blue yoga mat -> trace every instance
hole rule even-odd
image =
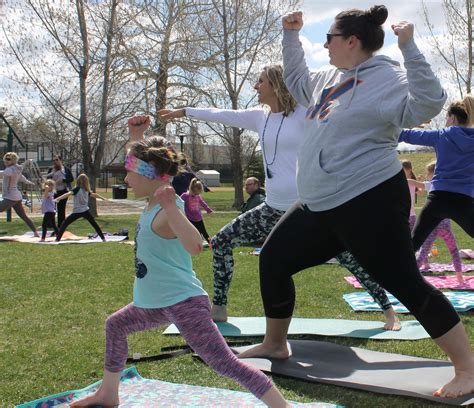
[[[289,328],[289,334],[307,334],[371,339],[380,340],[396,339],[397,340],[416,340],[430,337],[421,325],[416,321],[401,321],[402,329],[398,331],[383,330],[384,323],[379,321],[350,320],[334,319],[293,318]],[[227,323],[216,323],[223,336],[235,337],[256,336],[263,336],[265,333],[266,323],[264,317],[230,317]],[[179,334],[179,330],[174,325],[170,325],[163,334],[173,335]]]
[[[343,298],[351,307],[354,311],[382,311],[378,304],[374,302],[373,298],[366,292],[352,292],[354,293],[344,294]],[[455,291],[453,292],[443,292],[444,294],[458,312],[465,312],[471,309],[474,309],[474,292],[470,291]],[[392,294],[388,293],[387,294],[390,301],[396,313],[409,313],[408,309],[397,299]]]
[[[223,389],[171,383],[143,378],[133,366],[123,371],[119,392],[120,396],[120,408],[167,407],[216,407],[220,406],[231,407],[265,407],[266,405],[249,393]],[[83,397],[95,391],[102,381],[99,381],[82,389],[64,392],[16,406],[16,408],[26,408],[67,407],[70,402]],[[319,408],[343,408],[342,406],[324,403],[302,403],[292,402],[292,407]]]

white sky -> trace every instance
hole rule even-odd
[[[304,26],[300,33],[300,37],[304,47],[308,66],[314,69],[325,65],[328,61],[327,52],[324,48],[325,35],[328,31],[336,15],[341,11],[352,8],[368,9],[375,4],[384,4],[388,10],[388,19],[384,26],[385,32],[385,46],[379,52],[401,62],[401,54],[398,49],[396,37],[390,27],[393,23],[405,20],[415,24],[415,34],[418,45],[423,51],[424,45],[423,37],[429,36],[428,30],[424,22],[421,0],[387,0],[380,2],[375,1],[323,0],[303,0],[301,9],[303,12]],[[442,33],[445,28],[442,0],[433,0],[424,2],[428,7],[430,15],[430,22],[438,33]]]
[[[340,11],[354,7],[366,9],[374,4],[381,3],[385,4],[389,13],[388,19],[385,25],[386,36],[384,48],[379,52],[401,62],[401,56],[396,42],[396,38],[390,28],[391,23],[403,20],[415,23],[415,31],[416,41],[428,60],[432,64],[435,71],[440,68],[437,64],[439,59],[429,54],[429,48],[425,39],[430,36],[423,20],[421,0],[387,0],[380,2],[362,0],[358,1],[340,0],[302,0],[302,9],[305,24],[301,32],[300,37],[304,47],[308,66],[312,69],[316,69],[328,63],[327,51],[323,46],[326,34],[333,21],[334,16]],[[15,61],[7,60],[0,53],[0,106],[8,107],[9,103],[5,97],[5,92],[3,88],[7,82],[6,77],[9,71],[21,69]],[[445,29],[444,16],[441,0],[426,1],[430,14],[430,22],[441,36]],[[5,11],[9,14],[14,13],[14,8],[10,6],[22,0],[6,0],[10,5]],[[6,47],[3,37],[3,33],[0,29],[0,47]],[[29,29],[33,34],[34,30],[30,25]],[[29,103],[23,100],[22,105]],[[25,30],[29,24],[25,22]]]

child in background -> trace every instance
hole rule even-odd
[[[416,221],[416,213],[414,207],[415,202],[416,198],[416,194],[417,186],[409,181],[408,184],[410,192],[411,202],[409,221],[410,231],[413,231]],[[407,160],[403,160],[401,163],[407,180],[411,180],[416,181],[416,177],[413,171],[411,161]]]
[[[458,282],[461,286],[465,283],[462,274],[462,265],[455,237],[452,231],[451,223],[449,219],[443,219],[431,233],[422,245],[417,260],[418,266],[422,272],[426,272],[430,270],[430,266],[428,262],[428,257],[432,249],[433,244],[437,237],[441,237],[445,242],[448,249],[451,255]],[[421,182],[413,180],[408,180],[410,186],[415,186],[421,190],[429,193],[431,189],[431,180],[434,175],[436,164],[435,160],[426,166],[426,182]]]
[[[46,237],[48,227],[52,227],[56,236],[57,236],[59,232],[55,220],[55,215],[56,211],[54,198],[54,194],[55,184],[54,180],[49,179],[43,183],[43,194],[42,201],[41,210],[44,215],[42,225],[42,233],[41,237],[40,242],[44,242]]]
[[[201,207],[205,209],[208,214],[211,214],[213,211],[204,200],[201,196],[204,188],[202,183],[197,178],[193,178],[189,185],[188,191],[180,195],[185,204],[185,214],[188,219],[198,230],[206,241],[210,244],[210,238],[204,224],[201,212]]]
[[[174,176],[178,169],[178,160],[172,147],[165,147],[168,141],[161,137],[142,138],[144,131],[150,126],[150,118],[146,116],[136,116],[129,119],[129,126],[132,143],[126,159],[125,167],[127,171],[126,182],[133,190],[137,198],[148,197],[149,201],[137,224],[135,252],[135,267],[136,275],[133,293],[133,302],[109,316],[106,322],[106,346],[103,382],[95,393],[72,403],[70,407],[79,407],[100,405],[115,406],[119,404],[119,386],[121,374],[127,358],[128,350],[127,336],[134,332],[147,330],[171,323],[175,324],[186,341],[198,355],[218,373],[234,379],[271,407],[285,407],[289,406],[272,383],[262,372],[249,366],[234,355],[211,319],[209,299],[192,268],[191,256],[199,253],[202,249],[202,240],[200,234],[184,215],[184,204],[170,185],[170,176]]]
[[[91,191],[89,179],[86,174],[80,174],[77,178],[76,183],[76,187],[72,190],[56,198],[55,202],[65,199],[73,194],[73,208],[72,212],[64,221],[61,225],[58,233],[56,237],[56,241],[59,242],[67,227],[72,223],[81,217],[86,219],[93,227],[104,243],[106,240],[101,229],[90,212],[88,202],[90,196],[96,198],[106,201],[107,199]]]

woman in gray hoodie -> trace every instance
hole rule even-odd
[[[391,25],[403,56],[406,71],[401,69],[398,63],[374,52],[383,46],[384,32],[381,26],[389,15],[385,6],[375,6],[367,11],[353,9],[339,13],[329,31],[324,45],[329,51],[330,62],[335,68],[309,72],[298,32],[303,27],[302,12],[290,13],[283,18],[283,51],[285,83],[296,100],[307,108],[304,139],[299,151],[297,180],[299,201],[288,210],[268,237],[260,256],[261,291],[267,320],[266,336],[262,344],[241,354],[242,358],[259,356],[288,358],[291,353],[287,345],[286,338],[295,302],[295,293],[292,275],[306,268],[321,264],[343,251],[349,250],[371,277],[400,300],[420,322],[435,341],[449,356],[455,367],[455,378],[433,393],[438,397],[457,397],[474,391],[474,358],[465,329],[453,307],[443,294],[425,281],[417,268],[409,227],[410,193],[396,150],[401,128],[417,126],[440,113],[447,96],[413,39],[413,25],[406,22]],[[390,262],[386,262],[386,248],[391,248]]]
[[[3,159],[5,166],[5,170],[0,171],[0,177],[3,177],[2,192],[2,201],[0,201],[0,212],[13,208],[17,214],[30,228],[33,232],[35,237],[40,237],[35,226],[31,220],[26,214],[22,204],[22,196],[21,192],[18,188],[18,182],[23,182],[27,184],[34,185],[34,183],[26,179],[22,174],[22,167],[17,164],[18,156],[15,152],[8,152],[4,155]]]

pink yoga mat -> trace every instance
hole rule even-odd
[[[474,290],[474,276],[464,276],[465,285],[459,285],[455,276],[451,275],[452,276],[423,276],[427,281],[437,288],[470,290]],[[357,288],[363,288],[354,276],[349,276],[344,278],[347,282]]]
[[[450,271],[454,272],[454,266],[451,264],[429,263],[430,266],[428,270],[432,272],[439,272]],[[465,272],[474,270],[474,264],[464,263],[462,265],[462,272]],[[423,273],[426,270],[422,270]]]

